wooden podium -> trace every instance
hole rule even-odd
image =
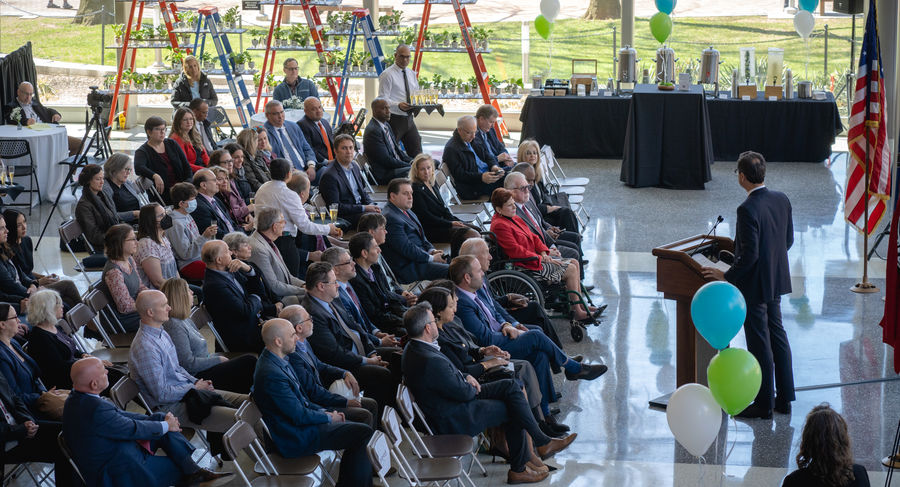
[[[716,352],[696,330],[691,317],[690,307],[695,292],[708,281],[702,275],[702,266],[692,255],[703,255],[713,260],[718,260],[718,253],[722,250],[733,252],[734,244],[731,239],[724,237],[699,235],[655,248],[651,251],[657,258],[657,290],[664,293],[664,298],[676,300],[676,387],[689,383],[699,383],[707,386],[706,371],[709,362]],[[665,408],[670,394],[650,401],[651,406]]]

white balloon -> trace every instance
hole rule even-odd
[[[540,10],[542,15],[550,22],[554,22],[558,15],[560,10],[560,4],[559,0],[541,0],[540,5]]]
[[[807,40],[814,27],[815,22],[812,12],[800,9],[795,15],[793,21],[795,29],[800,36],[805,40]]]
[[[706,452],[719,433],[722,421],[722,410],[716,402],[708,388],[700,384],[690,383],[679,387],[672,395],[669,400],[666,412],[667,420],[669,427],[677,441],[694,456],[700,456]]]

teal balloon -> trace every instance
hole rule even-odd
[[[759,391],[762,378],[760,366],[755,357],[747,350],[735,348],[731,348],[720,351],[710,362],[707,371],[707,377],[710,391],[713,397],[726,413],[733,416],[739,413],[752,403]]]
[[[671,33],[672,29],[672,21],[669,15],[663,12],[658,12],[652,16],[649,23],[652,35],[661,43],[664,43]]]
[[[746,313],[746,302],[740,291],[733,285],[724,281],[714,281],[703,285],[695,294],[691,303],[691,316],[697,330],[709,343],[714,349],[721,350],[727,348],[731,340],[735,337],[745,321]]]
[[[818,4],[818,0],[800,0],[799,5],[801,10],[805,10],[810,12],[814,12]]]
[[[671,14],[677,4],[677,0],[655,0],[655,4],[658,10],[666,14]]]
[[[533,23],[538,34],[545,40],[549,38],[552,28],[552,23],[547,18],[542,15],[538,15]]]

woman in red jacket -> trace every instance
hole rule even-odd
[[[192,111],[187,108],[178,108],[175,113],[171,130],[169,137],[178,143],[186,155],[191,170],[195,173],[201,169],[208,166],[209,157],[203,145],[199,134],[195,127],[195,120]]]
[[[516,213],[516,205],[511,191],[503,188],[496,188],[490,199],[496,213],[492,217],[490,231],[496,235],[497,242],[509,259],[535,259],[517,263],[515,265],[530,271],[541,282],[552,284],[563,282],[567,291],[581,292],[578,262],[573,259],[566,259],[561,257],[558,250],[548,248],[537,234],[532,232],[524,221]],[[572,301],[573,320],[582,321],[593,321],[595,309],[588,310]]]

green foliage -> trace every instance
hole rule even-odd
[[[223,22],[228,23],[237,24],[240,18],[240,13],[239,6],[235,5],[227,10],[222,16],[221,19]]]

